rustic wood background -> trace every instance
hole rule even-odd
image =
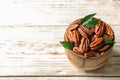
[[[48,80],[46,79],[53,80],[102,80],[100,79],[107,80],[120,80],[120,0],[1,0],[0,3],[0,80]],[[110,58],[108,62],[104,66],[99,69],[95,71],[89,72],[81,71],[75,68],[68,60],[64,52],[64,48],[58,42],[63,40],[63,38],[64,32],[68,25],[74,20],[89,14],[90,13],[97,13],[97,17],[99,17],[104,21],[111,25],[115,33],[115,42],[116,42]]]

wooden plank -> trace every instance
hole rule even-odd
[[[114,0],[92,0],[94,1],[88,0],[84,0],[86,1],[80,0],[75,0],[77,1],[69,0],[53,0],[55,1],[49,0],[51,1],[45,0],[46,1],[42,0],[3,0],[5,1],[0,1],[0,13],[1,11],[0,18],[0,24],[2,25],[6,25],[23,24],[30,24],[47,25],[66,25],[72,21],[76,19],[80,18],[90,13],[97,13],[97,17],[99,17],[103,20],[110,24],[117,25],[119,25],[120,23],[120,18],[119,14],[120,14],[119,8],[120,10],[119,0],[118,1]],[[7,5],[4,5],[5,4]]]
[[[8,77],[4,78],[0,78],[0,80],[119,80],[120,78],[118,77],[11,77],[7,78]]]
[[[120,48],[119,50],[120,46],[119,41],[120,40],[119,35],[119,26],[116,26],[112,28],[116,31],[115,32],[117,40],[116,41],[115,46],[112,52],[113,54],[110,60],[106,65],[96,71],[88,72],[81,71],[72,66],[65,55],[64,50],[59,43],[62,39],[66,26],[64,25],[59,26],[55,25],[51,26],[27,26],[22,27],[19,25],[18,27],[14,26],[4,27],[6,26],[1,26],[0,29],[0,37],[1,35],[0,42],[0,75],[1,77],[10,76],[51,76],[69,76],[67,77],[74,76],[92,76],[90,77],[97,76],[120,76],[120,52],[119,54]]]
[[[8,27],[0,27],[0,37],[1,35],[0,42],[0,66],[0,76],[64,76],[62,75],[67,76],[120,76],[120,62],[119,56],[120,58],[119,50],[120,52],[119,45],[119,38],[118,39],[113,50],[113,56],[112,58],[105,66],[98,70],[97,71],[89,72],[80,71],[75,68],[71,65],[67,59],[67,58],[64,53],[64,49],[60,46],[59,41],[62,40],[64,29],[65,31],[66,26],[59,26],[53,25],[55,26],[38,26],[34,27],[30,26],[22,27],[16,27],[12,26]],[[119,37],[119,25],[112,28],[115,29],[115,34],[116,32],[117,37]],[[49,42],[48,40],[49,37]]]
[[[0,76],[120,76],[120,56],[115,56],[111,57],[107,63],[106,64],[106,65],[99,69],[98,70],[89,72],[81,71],[72,66],[65,55],[66,54],[60,55],[53,55],[49,54],[48,56],[48,54],[42,55],[24,55],[26,54],[20,55],[15,55],[9,54],[11,55],[6,54],[8,55],[0,55]]]
[[[32,27],[28,26],[21,27],[23,26],[15,27],[17,26],[5,27],[7,26],[0,27],[0,37],[1,35],[0,42],[0,51],[1,55],[6,54],[31,54],[29,55],[34,54],[32,55],[39,54],[62,54],[64,53],[64,49],[63,48],[60,44],[59,42],[63,40],[63,36],[66,28],[68,26],[66,25],[67,26],[62,25],[60,26],[55,25],[51,26],[36,26]],[[119,31],[120,26],[113,26],[115,27],[111,27],[114,29],[116,37],[115,40],[116,43],[115,44],[116,48],[113,49],[118,49],[115,51],[119,51],[120,40],[119,35],[120,37]]]

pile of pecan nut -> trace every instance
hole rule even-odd
[[[66,30],[64,37],[65,41],[69,41],[69,42],[73,43],[74,46],[72,50],[76,53],[81,55],[86,58],[91,57],[97,57],[103,55],[103,52],[107,51],[113,44],[103,44],[103,39],[106,38],[111,39],[109,40],[114,40],[114,33],[110,26],[106,23],[102,22],[104,21],[99,21],[95,27],[91,28],[90,29],[85,27],[81,24],[80,25],[81,20],[79,19],[71,23],[67,29]]]

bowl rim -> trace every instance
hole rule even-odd
[[[103,56],[106,55],[105,53],[109,54],[112,49],[113,49],[114,43],[113,43],[111,47],[106,51],[100,53],[103,53],[103,55],[95,57],[88,57],[91,58],[98,58]],[[64,49],[70,51],[71,53],[85,59],[88,59],[83,56],[77,53],[70,49]],[[75,21],[80,20],[83,18],[78,18],[80,19],[77,19],[74,21],[69,25],[68,26],[66,30],[65,29],[64,38],[65,42],[66,41],[65,36],[66,31],[72,23],[73,25]],[[113,40],[115,41],[115,34],[114,36],[113,34],[114,38]],[[107,24],[107,23],[101,20],[103,22],[106,24]],[[109,24],[108,23],[108,25],[109,25]],[[110,25],[110,27],[111,27],[111,26]],[[112,28],[112,30],[113,30],[113,29]],[[114,34],[114,31],[113,32]]]

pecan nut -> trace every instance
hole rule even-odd
[[[72,43],[73,43],[72,34],[73,36],[72,31],[67,30],[65,33],[64,39],[67,41],[71,42]]]
[[[81,25],[78,29],[78,30],[83,37],[88,38],[90,35],[90,30],[89,29],[84,27],[84,26]]]
[[[71,24],[68,29],[72,31],[73,30],[77,29],[79,25],[80,24]]]
[[[94,27],[93,29],[92,27],[90,30],[90,35],[93,35],[95,31]]]
[[[72,39],[75,47],[78,47],[80,43],[80,35],[78,31],[76,30],[75,29],[72,33]]]
[[[65,41],[69,41],[68,36],[67,32],[68,33],[66,30],[64,37]]]
[[[109,39],[113,41],[114,40],[114,36],[112,35],[108,36],[110,35],[104,34],[104,37]]]
[[[104,44],[100,44],[94,47],[90,47],[91,50],[96,50],[102,47],[103,45]]]
[[[106,34],[110,36],[110,35],[113,36],[114,34],[114,33],[111,27],[107,24],[104,26],[106,26],[105,30],[106,28]]]
[[[65,33],[64,39],[67,41],[74,43],[74,46],[77,47],[79,46],[80,42],[80,35],[78,31],[77,30],[69,31],[69,30],[66,32]]]
[[[74,47],[73,50],[74,52],[80,54],[84,54],[80,52],[79,47]]]
[[[99,22],[95,27],[95,34],[100,35],[98,36],[102,36],[105,28],[104,27],[104,23],[100,21]]]
[[[91,42],[92,42],[96,39],[100,37],[98,35],[94,35],[92,36],[91,37]]]
[[[81,42],[79,46],[79,50],[83,53],[89,50],[89,46],[90,42],[88,38],[83,38],[82,37]]]
[[[84,53],[84,57],[86,58],[90,57],[94,57],[95,55],[96,54],[92,51]]]
[[[93,41],[90,43],[90,46],[91,50],[95,50],[101,47],[102,45],[103,38],[99,37],[100,38],[97,38]]]
[[[112,45],[105,45],[98,50],[102,52],[104,51],[107,51],[111,46]]]
[[[111,27],[107,24],[106,25],[106,29],[105,27],[106,31],[104,36],[112,40],[114,40],[114,33]]]

